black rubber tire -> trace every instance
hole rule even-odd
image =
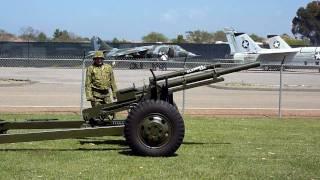
[[[183,141],[185,130],[184,123],[183,119],[177,109],[172,105],[164,101],[147,100],[141,103],[130,112],[126,121],[124,131],[125,138],[129,146],[132,150],[134,154],[145,156],[172,156],[180,146]],[[142,131],[144,119],[154,114],[162,117],[166,119],[169,131],[168,135],[164,137],[168,137],[162,145],[156,146],[151,145],[146,142],[141,135],[144,131]]]

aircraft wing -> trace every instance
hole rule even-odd
[[[259,56],[258,56],[257,60],[262,61],[276,61],[281,62],[285,56],[286,58],[286,60],[291,59],[300,51],[297,49],[271,49],[273,50],[267,49],[269,50],[263,51],[263,50],[258,52]]]
[[[258,52],[260,54],[285,54],[296,53],[300,51],[299,47],[297,50],[297,48],[293,48],[291,49],[264,49]]]

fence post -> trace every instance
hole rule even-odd
[[[86,61],[85,56],[85,52],[83,53],[82,66],[82,71],[81,82],[80,97],[80,114],[82,117],[82,113],[84,101],[83,95],[84,89],[85,73],[85,59]]]
[[[282,83],[283,85],[282,79],[282,75],[284,63],[286,57],[285,55],[281,63],[280,68],[280,77],[279,92],[279,100],[278,113],[280,120],[282,117],[282,85],[283,87]]]

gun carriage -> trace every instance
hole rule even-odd
[[[124,135],[126,142],[135,154],[146,156],[169,156],[175,153],[182,143],[185,132],[185,128],[183,119],[174,102],[173,93],[179,91],[219,82],[224,80],[221,76],[227,74],[260,66],[260,63],[256,62],[218,70],[219,64],[214,64],[205,66],[203,65],[195,68],[168,73],[156,76],[151,69],[152,77],[149,78],[149,84],[141,87],[135,87],[135,86],[117,91],[117,102],[86,109],[82,110],[83,120],[79,121],[60,121],[48,120],[16,122],[0,121],[0,144],[11,143],[50,140],[91,137]],[[6,134],[7,131],[13,129],[47,129],[46,131],[16,134]],[[128,110],[128,115],[126,119],[122,120],[113,119],[115,113]],[[48,129],[57,129],[55,130],[47,130]]]

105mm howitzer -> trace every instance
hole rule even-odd
[[[121,135],[123,134],[129,146],[133,152],[139,155],[152,156],[169,156],[175,153],[182,143],[185,131],[184,122],[174,102],[173,93],[179,91],[219,82],[224,80],[221,76],[227,74],[260,66],[259,62],[255,62],[234,67],[223,69],[217,69],[220,64],[207,65],[185,70],[178,71],[156,76],[151,69],[152,77],[149,78],[149,85],[145,85],[141,87],[134,87],[123,89],[117,91],[117,102],[86,109],[82,111],[84,121],[48,121],[26,122],[0,122],[0,133],[12,129],[54,129],[59,128],[59,130],[20,134],[4,134],[0,135],[0,143],[8,143],[62,139],[103,136],[112,135]],[[124,120],[113,120],[114,114],[128,109],[128,117]]]

